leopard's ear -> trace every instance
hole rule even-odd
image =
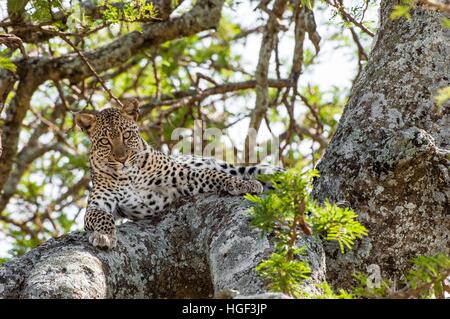
[[[90,134],[95,126],[96,120],[95,114],[86,112],[82,112],[75,115],[75,122],[81,129],[83,131],[89,134]]]
[[[123,105],[122,110],[122,114],[132,120],[137,121],[139,114],[139,101],[136,99],[132,99],[132,100],[124,102]]]

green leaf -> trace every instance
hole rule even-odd
[[[446,28],[450,28],[450,18],[448,18],[444,17],[441,21],[442,26]]]
[[[430,256],[419,256],[413,259],[412,258],[413,267],[406,275],[407,280],[409,284],[412,288],[417,288],[421,286],[425,283],[437,283],[446,279],[450,270],[450,257],[442,253]]]
[[[270,282],[269,289],[276,292],[283,292],[293,296],[299,296],[301,292],[299,285],[302,281],[308,278],[311,272],[311,269],[305,262],[296,260],[291,260],[288,258],[286,253],[273,253],[270,258],[261,262],[256,268],[257,273],[264,278],[269,279]]]
[[[401,18],[405,18],[409,20],[411,17],[410,13],[411,7],[411,6],[407,4],[408,5],[396,5],[392,11],[390,15],[390,19],[395,20]]]
[[[0,56],[0,69],[4,69],[8,70],[12,72],[16,72],[16,66],[9,58],[4,56]]]
[[[438,108],[438,112],[444,103],[450,100],[450,86],[448,86],[438,90],[437,94],[434,98],[435,101]]]
[[[116,23],[122,20],[126,22],[133,22],[147,19],[149,20],[157,17],[157,10],[152,2],[148,2],[145,0],[135,0],[131,2],[122,2],[122,6],[120,10],[114,3],[118,3],[118,1],[110,2],[102,1],[103,5],[105,8],[102,12],[102,16],[104,20],[109,22]]]
[[[345,247],[351,250],[356,239],[361,238],[368,235],[368,232],[366,228],[356,220],[358,215],[352,210],[348,208],[341,208],[336,205],[326,201],[324,206],[312,203],[309,208],[312,214],[307,220],[312,224],[315,231],[323,236],[326,240],[337,241],[340,247],[341,253],[345,253]]]
[[[309,10],[313,10],[313,6],[314,6],[313,0],[301,0],[301,2],[302,6],[306,6]]]

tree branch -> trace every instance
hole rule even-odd
[[[437,10],[443,12],[450,13],[450,4],[441,2],[434,0],[420,0],[419,2],[426,7],[432,9]]]
[[[99,73],[121,65],[143,49],[153,47],[174,39],[193,35],[201,31],[216,27],[221,15],[221,11],[224,0],[203,0],[197,2],[191,10],[180,17],[165,21],[157,22],[144,26],[142,32],[135,31],[127,34],[112,42],[95,50],[88,52],[83,52],[84,55],[94,69]],[[93,75],[91,71],[79,56],[69,54],[58,58],[48,59],[41,58],[37,61],[33,59],[27,63],[24,60],[16,62],[24,68],[29,67],[35,67],[37,72],[41,74],[41,82],[50,79],[54,80],[69,79],[72,83],[76,83],[87,77]]]
[[[190,103],[200,101],[212,95],[224,94],[232,92],[250,89],[254,88],[257,84],[255,80],[249,80],[249,81],[221,84],[215,86],[201,91],[195,90],[179,91],[175,92],[170,96],[162,95],[160,99],[156,98],[142,105],[141,108],[142,115],[146,115],[155,107],[169,105],[171,106],[170,111],[164,112],[168,114],[172,112],[176,109]],[[290,86],[290,80],[268,80],[268,84],[270,87],[279,88]]]
[[[23,119],[24,119],[30,103],[31,97],[38,85],[36,80],[30,72],[24,75],[18,85],[15,95],[6,111],[6,120],[3,126],[2,139],[4,141],[9,141],[3,147],[3,152],[0,159],[0,189],[2,189],[9,176],[14,159],[17,152],[19,136]]]
[[[237,290],[241,296],[258,294],[267,292],[264,282],[256,273],[255,268],[273,249],[272,243],[248,225],[248,208],[251,204],[239,197],[211,195],[202,195],[191,199],[186,203],[180,203],[157,221],[128,222],[118,227],[118,247],[111,251],[104,251],[95,248],[88,243],[88,234],[76,232],[51,240],[21,257],[12,260],[0,266],[0,297],[5,298],[193,298],[232,297],[225,292]],[[307,292],[318,293],[315,284],[324,280],[325,268],[322,244],[315,238],[299,238],[298,245],[306,245],[306,255],[301,257],[310,262],[312,270],[312,278],[303,285]],[[269,293],[266,297],[275,297]]]
[[[269,18],[262,37],[262,41],[259,53],[259,58],[255,75],[256,82],[257,84],[255,89],[256,97],[255,107],[250,118],[249,128],[258,131],[262,120],[269,104],[268,95],[268,75],[270,59],[275,46],[279,28],[279,20],[282,16],[286,8],[288,1],[286,0],[276,0],[271,11],[265,8],[265,4],[261,3],[259,7],[269,14]],[[253,149],[249,144],[251,139],[247,136],[245,144],[246,163],[252,157]]]

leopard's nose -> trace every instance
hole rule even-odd
[[[128,157],[128,153],[126,148],[121,141],[113,140],[112,149],[112,154],[115,160],[124,164]]]
[[[118,156],[115,156],[115,159],[123,164],[124,163],[125,163],[128,157],[126,153],[124,154],[122,154]]]

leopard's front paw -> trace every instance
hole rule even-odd
[[[114,232],[110,234],[102,233],[97,231],[93,231],[91,235],[89,237],[89,242],[95,247],[107,249],[111,249],[117,246],[117,240],[115,232]]]
[[[247,192],[249,193],[258,194],[263,192],[264,191],[264,187],[263,187],[262,183],[256,180],[250,180],[245,182],[247,182],[248,191]]]
[[[239,183],[232,185],[228,191],[230,194],[235,195],[240,195],[248,193],[258,194],[263,192],[263,186],[259,181],[253,180],[248,180],[244,181],[240,181]]]

